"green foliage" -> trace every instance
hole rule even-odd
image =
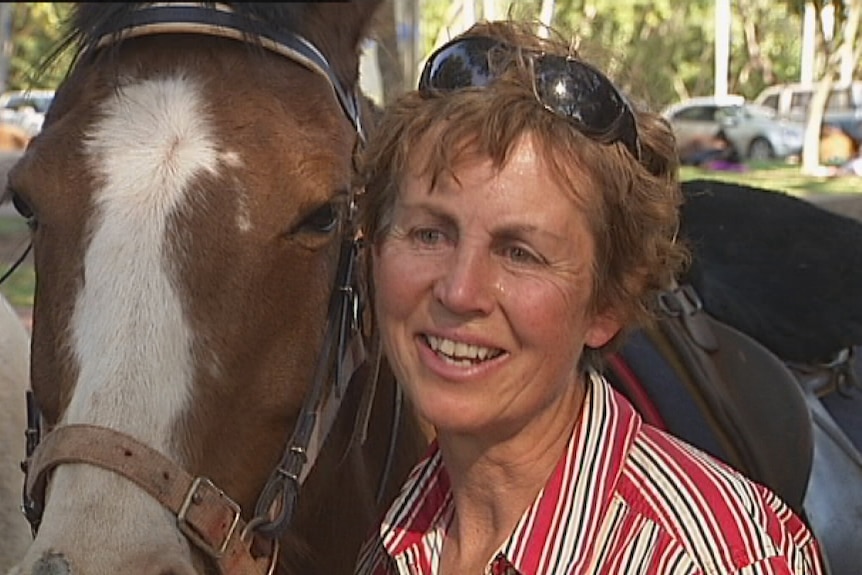
[[[850,175],[834,177],[817,177],[804,175],[800,170],[798,165],[787,164],[779,162],[753,164],[749,166],[749,170],[744,172],[730,172],[700,169],[693,167],[683,167],[680,171],[680,180],[711,179],[743,185],[748,185],[781,192],[796,196],[812,199],[816,198],[847,197],[852,194],[859,196],[862,191],[859,177]]]
[[[422,44],[419,49],[421,55],[428,55],[434,47],[436,39],[443,33],[449,24],[452,17],[450,8],[451,4],[450,0],[421,0],[419,13],[422,15],[421,28],[421,32]]]
[[[26,222],[19,216],[0,213],[0,277],[4,274],[24,251],[28,244],[30,235]],[[33,266],[33,257],[31,253],[20,266],[0,286],[0,292],[14,307],[24,310],[32,307],[35,284],[35,274]]]
[[[715,27],[715,0],[556,0],[553,27],[565,35],[574,37],[581,55],[607,70],[632,96],[656,109],[688,97],[714,93]],[[799,78],[803,0],[747,0],[733,2],[729,91],[753,98],[766,86],[774,83],[795,81]],[[421,0],[423,46],[419,52],[425,55],[456,21],[461,0]],[[541,0],[497,0],[498,15],[509,14],[516,18],[536,19],[540,8]],[[482,2],[476,0],[477,16],[481,17]],[[822,5],[829,0],[818,0]]]
[[[70,64],[70,55],[66,54],[49,64],[48,60],[62,36],[64,22],[71,10],[73,3],[41,3],[21,2],[14,4],[12,19],[12,29],[13,49],[8,72],[7,85],[8,89],[36,89],[41,88],[52,89],[58,86]]]
[[[608,70],[631,96],[657,109],[681,99],[714,93],[715,0],[556,0],[553,26],[565,35],[575,37],[582,55]],[[767,85],[799,79],[802,20],[806,0],[733,0],[729,91],[753,98]],[[53,66],[42,69],[43,65],[61,37],[62,25],[73,3],[33,3],[14,3],[13,26],[13,50],[7,83],[9,88],[56,88],[70,63],[70,54],[62,55]],[[459,10],[466,0],[391,0],[395,2],[418,2],[417,9],[421,16],[417,64],[441,41],[461,31],[463,24]],[[511,16],[520,19],[537,19],[543,0],[471,0],[477,17],[482,18],[484,7],[494,4],[497,17]],[[835,5],[840,26],[851,3],[862,0],[815,0],[814,5],[818,11],[831,4]]]
[[[711,94],[714,90],[715,0],[690,0],[684,3],[673,0],[558,0],[554,26],[580,39],[585,56],[592,60],[610,60],[615,62],[610,68],[616,78],[630,93],[657,108],[691,96]],[[798,77],[801,29],[801,16],[788,14],[787,6],[771,0],[749,0],[733,3],[729,91],[753,98],[766,85],[779,81],[792,81]]]

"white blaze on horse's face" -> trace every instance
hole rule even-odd
[[[186,193],[194,177],[218,170],[220,158],[207,118],[201,111],[207,109],[194,83],[185,77],[175,77],[131,83],[107,100],[86,141],[86,156],[101,185],[94,192],[90,240],[84,256],[84,282],[73,308],[71,342],[79,370],[76,386],[62,423],[90,423],[119,430],[136,438],[178,461],[184,459],[170,440],[190,400],[194,366],[192,355],[193,335],[184,314],[169,259],[168,221],[188,200]],[[42,527],[31,557],[50,551],[53,541],[75,532],[103,535],[81,539],[82,548],[69,551],[86,558],[88,567],[104,574],[122,566],[111,564],[113,555],[102,548],[102,538],[124,546],[124,570],[138,546],[141,561],[155,561],[154,551],[176,556],[188,554],[186,539],[174,528],[176,519],[148,494],[120,475],[89,465],[62,465],[54,472],[46,512],[53,518]]]
[[[87,155],[104,185],[95,190],[92,238],[84,256],[85,284],[75,304],[72,326],[74,352],[81,370],[65,423],[95,423],[128,432],[166,454],[173,453],[165,439],[187,400],[192,375],[191,334],[183,317],[181,302],[171,276],[171,265],[167,258],[167,219],[182,206],[191,180],[202,172],[213,172],[217,169],[218,155],[205,118],[199,111],[205,108],[192,83],[181,78],[130,84],[115,98],[106,102],[104,117],[97,122],[87,143]]]

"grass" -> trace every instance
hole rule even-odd
[[[686,167],[681,170],[682,180],[700,179],[714,179],[765,188],[803,197],[810,197],[819,194],[843,194],[862,193],[862,178],[848,176],[833,178],[818,178],[802,175],[798,166],[781,163],[751,164],[745,172],[725,172]],[[25,309],[32,307],[35,278],[31,255],[20,268],[11,275],[7,281],[0,285],[0,291],[16,308]],[[26,224],[20,217],[8,215],[0,215],[0,240],[12,238],[11,244],[15,253],[0,254],[0,275],[6,271],[26,246],[27,236]]]
[[[29,233],[25,222],[20,217],[11,215],[0,215],[0,243],[3,247],[0,257],[0,277],[4,274],[25,250],[27,246]],[[0,286],[0,291],[9,301],[13,307],[20,309],[27,309],[32,307],[35,282],[35,275],[32,260],[32,255],[29,255],[18,269],[13,272]]]
[[[845,176],[829,178],[822,178],[803,175],[799,166],[780,162],[749,164],[745,172],[728,172],[702,169],[691,167],[682,167],[680,176],[682,180],[700,179],[712,179],[753,186],[787,193],[794,196],[805,197],[815,196],[819,194],[841,194],[862,193],[862,178],[851,176]]]

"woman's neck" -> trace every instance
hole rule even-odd
[[[498,436],[467,437],[463,435],[451,436],[442,431],[438,436],[441,452],[452,487],[454,512],[444,545],[444,565],[455,557],[460,568],[480,560],[484,566],[511,533],[525,511],[534,501],[552,473],[566,448],[584,403],[585,387],[583,381],[579,381],[551,407],[526,425],[502,438]]]

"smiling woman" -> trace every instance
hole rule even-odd
[[[479,23],[429,56],[417,90],[406,94],[387,109],[362,162],[361,181],[368,197],[362,220],[369,238],[375,309],[387,358],[418,413],[435,427],[437,438],[360,554],[356,572],[363,575],[449,575],[466,573],[568,575],[575,573],[685,575],[696,574],[819,575],[818,545],[802,521],[773,493],[701,451],[644,422],[633,406],[598,373],[606,355],[616,349],[628,331],[654,320],[656,292],[671,284],[688,257],[676,238],[681,200],[674,135],[662,117],[633,107],[604,74],[580,58],[565,38],[540,39],[527,22]]]

